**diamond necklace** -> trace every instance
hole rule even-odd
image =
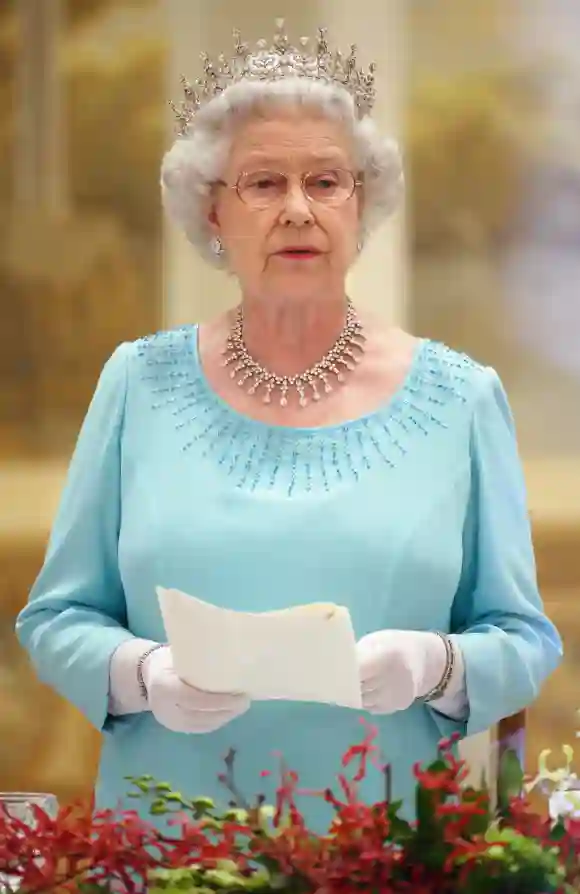
[[[243,309],[239,308],[223,352],[223,367],[230,367],[230,377],[237,380],[238,387],[247,388],[247,394],[261,396],[264,403],[268,404],[277,399],[281,407],[287,406],[289,393],[296,392],[300,407],[305,407],[312,401],[317,401],[333,390],[333,379],[342,384],[346,381],[346,372],[354,370],[361,359],[365,349],[365,338],[362,325],[349,299],[343,328],[336,342],[320,361],[300,374],[289,376],[281,376],[272,372],[256,361],[247,350],[243,335]]]

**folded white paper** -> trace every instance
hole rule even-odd
[[[362,708],[355,638],[350,616],[346,608],[332,604],[316,603],[271,612],[250,613],[221,608],[177,590],[158,587],[157,593],[168,642],[172,650],[176,672],[183,681],[197,688],[214,693],[243,693],[255,700],[284,700],[318,702],[358,709]]]

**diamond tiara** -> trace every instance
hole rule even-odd
[[[284,19],[277,19],[276,30],[270,47],[265,39],[258,41],[254,50],[242,41],[239,30],[234,30],[234,56],[228,61],[222,53],[214,63],[205,53],[201,55],[205,77],[197,79],[193,85],[185,77],[181,78],[185,99],[178,105],[170,103],[177,120],[178,132],[182,135],[186,134],[196,114],[201,107],[231,86],[244,80],[253,81],[274,81],[289,77],[304,78],[341,86],[353,96],[358,117],[362,118],[371,112],[375,99],[375,64],[371,63],[366,72],[357,67],[357,48],[353,44],[347,57],[339,51],[331,52],[326,39],[327,29],[319,28],[315,40],[306,37],[300,38],[300,48],[293,46],[284,30]]]

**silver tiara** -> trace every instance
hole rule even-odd
[[[196,80],[193,85],[183,76],[184,100],[178,105],[170,103],[177,120],[179,133],[185,135],[198,110],[205,104],[223,92],[232,85],[244,80],[274,81],[289,77],[305,78],[341,86],[352,95],[359,118],[369,114],[375,102],[375,63],[371,64],[366,72],[357,66],[356,45],[351,46],[349,55],[345,57],[340,51],[331,52],[326,40],[326,29],[320,28],[314,41],[306,37],[300,39],[298,48],[290,44],[288,36],[284,31],[284,19],[277,19],[276,30],[271,45],[264,39],[258,41],[254,49],[250,49],[248,43],[242,42],[239,30],[234,30],[234,56],[228,61],[222,53],[214,63],[205,52],[201,55],[205,76]]]

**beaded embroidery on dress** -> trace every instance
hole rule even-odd
[[[137,353],[143,366],[139,376],[150,390],[153,410],[169,418],[175,428],[181,451],[196,451],[202,457],[217,463],[239,488],[250,490],[277,490],[290,496],[315,491],[329,491],[346,483],[356,482],[378,462],[394,469],[405,459],[417,434],[427,436],[435,429],[446,429],[451,408],[459,402],[465,402],[469,381],[474,371],[484,369],[470,358],[439,343],[426,340],[421,345],[405,382],[384,407],[359,419],[328,427],[305,429],[270,425],[247,418],[231,408],[210,389],[199,366],[196,346],[197,326],[188,326],[163,332],[136,341]]]

